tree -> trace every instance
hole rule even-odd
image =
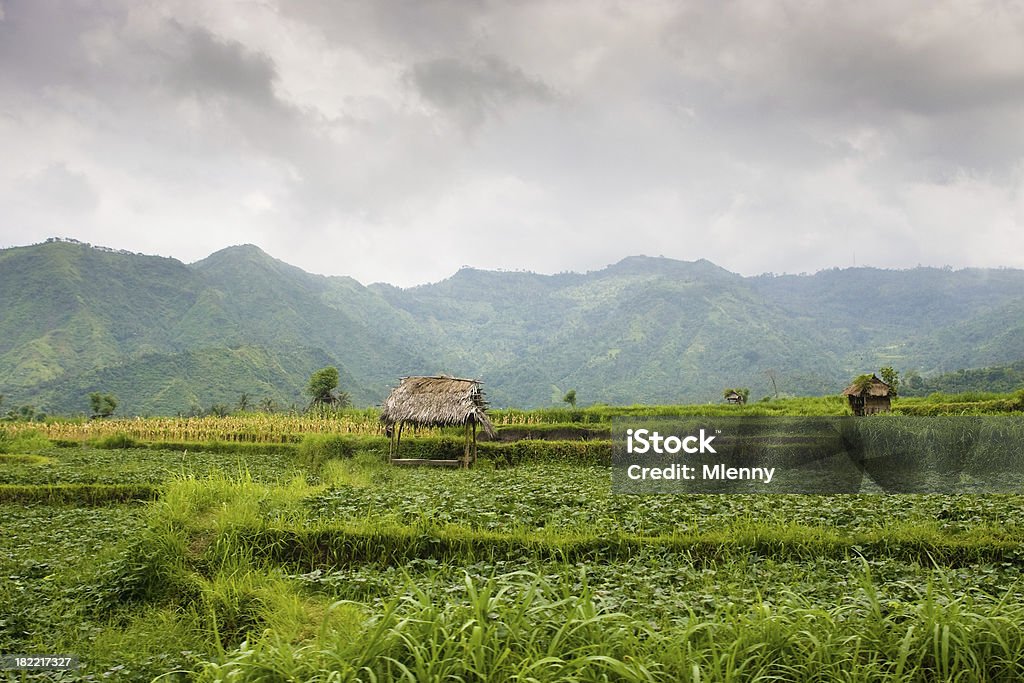
[[[218,417],[225,417],[230,414],[230,409],[228,405],[223,403],[213,403],[205,414]]]
[[[352,404],[349,396],[345,391],[335,392],[339,381],[339,374],[337,368],[330,366],[314,372],[311,376],[306,391],[311,398],[309,408],[323,407],[345,408]]]
[[[330,366],[314,372],[311,376],[307,388],[307,393],[311,398],[313,404],[330,404],[333,399],[333,392],[337,388],[339,380],[339,374],[337,368]]]
[[[45,417],[45,412],[37,412],[37,409],[32,404],[26,404],[17,408],[13,408],[7,411],[6,416],[1,419],[7,421],[30,421],[37,420],[42,421]]]
[[[873,376],[870,374],[862,374],[853,379],[852,384],[858,393],[862,393],[866,391],[871,387],[873,380]]]
[[[249,396],[247,392],[242,392],[237,402],[237,408],[239,412],[243,412],[247,411],[250,406],[250,400]]]
[[[570,389],[563,398],[563,402],[567,403],[572,409],[575,409],[577,400],[576,391],[575,389]]]
[[[114,395],[97,392],[91,392],[89,396],[92,413],[92,418],[106,418],[111,416],[117,408],[118,401]]]
[[[906,372],[900,383],[903,388],[911,395],[920,395],[925,392],[926,385],[924,380],[918,371],[912,369]]]
[[[334,407],[340,409],[351,407],[352,403],[351,398],[347,391],[338,391],[335,395]]]
[[[880,369],[881,380],[890,386],[890,392],[893,396],[897,396],[900,383],[899,372],[891,366],[885,366]]]
[[[766,376],[770,379],[773,389],[776,400],[779,396],[776,380],[777,376],[777,372],[773,369],[769,369],[765,371]]]

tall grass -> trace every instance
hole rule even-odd
[[[297,455],[300,462],[312,471],[319,471],[325,462],[332,459],[342,459],[351,458],[356,454],[357,443],[353,438],[337,435],[308,434],[304,437],[297,450]]]
[[[34,428],[21,428],[12,425],[5,427],[0,427],[0,454],[20,454],[29,453],[50,447],[51,443],[41,430]]]
[[[585,583],[582,588],[522,572],[523,582],[510,581],[510,575],[475,582],[467,576],[459,595],[442,595],[410,581],[403,594],[365,616],[359,628],[350,621],[360,613],[351,603],[336,603],[332,609],[354,608],[341,628],[325,624],[310,641],[295,643],[268,631],[201,668],[197,681],[359,681],[372,680],[435,681],[793,681],[1019,680],[1024,674],[1024,607],[1009,598],[991,600],[955,594],[942,585],[924,586],[915,602],[896,602],[883,598],[869,571],[863,572],[858,587],[845,602],[827,608],[791,593],[782,602],[723,607],[711,617],[685,613],[669,626],[641,622],[625,613],[602,609]]]

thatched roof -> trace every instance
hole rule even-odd
[[[890,395],[891,391],[891,387],[873,373],[869,379],[865,382],[855,381],[841,393],[846,396],[869,397],[886,397]]]
[[[409,423],[431,426],[455,426],[475,422],[481,426],[488,435],[495,436],[494,428],[486,414],[487,405],[480,380],[458,378],[442,375],[403,377],[399,386],[394,388],[382,405],[380,420],[386,424]]]

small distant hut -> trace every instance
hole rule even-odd
[[[865,375],[856,379],[853,383],[842,392],[848,399],[851,408],[856,416],[861,416],[890,411],[891,405],[891,386],[873,374],[869,376]]]
[[[741,405],[745,403],[745,399],[741,394],[734,390],[729,390],[725,395],[725,399],[728,403]]]
[[[476,432],[479,425],[491,438],[495,438],[495,429],[486,414],[487,405],[480,380],[459,378],[443,375],[433,376],[411,376],[401,378],[401,383],[393,389],[382,405],[380,420],[387,426],[391,439],[388,458],[395,464],[414,464],[441,465],[469,467],[476,459]],[[441,427],[465,425],[465,445],[462,460],[419,460],[398,458],[402,431],[406,424]]]

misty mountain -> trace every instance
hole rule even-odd
[[[194,264],[60,241],[0,251],[0,390],[9,405],[31,402],[51,412],[85,412],[89,391],[109,391],[121,398],[120,414],[168,414],[221,403],[232,404],[245,392],[253,404],[266,399],[281,405],[304,405],[302,390],[310,373],[326,365],[338,366],[344,387],[360,406],[379,402],[400,375],[441,372],[482,378],[494,405],[546,406],[574,387],[582,403],[687,402],[718,401],[725,386],[748,386],[754,399],[775,392],[798,395],[838,392],[852,376],[889,364],[926,375],[962,368],[1008,363],[1024,358],[1024,271],[922,268],[900,271],[859,268],[824,271],[814,275],[741,277],[704,260],[692,262],[634,256],[599,271],[553,275],[463,269],[442,282],[406,289],[380,284],[364,286],[350,278],[313,275],[282,262],[249,245],[224,249]]]

